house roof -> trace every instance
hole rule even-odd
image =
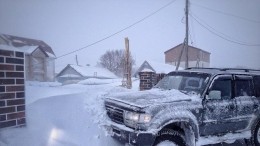
[[[88,77],[105,78],[117,78],[117,76],[113,74],[113,73],[108,70],[104,68],[90,66],[86,66],[72,65],[70,64],[66,66],[57,76],[58,77],[64,72],[68,69],[66,68],[71,68],[73,69],[79,74],[84,77]]]
[[[53,51],[51,47],[44,42],[40,40],[31,39],[27,38],[20,37],[4,34],[0,34],[0,44],[3,50],[4,49],[8,49],[21,51],[26,53],[31,54],[34,50],[38,48],[42,51],[49,57],[55,57],[55,53]]]
[[[188,45],[189,49],[194,49],[199,50],[208,54],[212,54],[211,53],[196,47],[190,46],[189,47]],[[180,44],[164,52],[165,54],[170,51],[174,49],[178,48],[178,47],[183,45],[183,43]]]
[[[140,67],[139,67],[134,75],[134,76],[138,74],[139,72],[144,71],[152,71],[158,73],[164,73],[166,74],[170,72],[175,70],[176,66],[163,63],[156,62],[152,61],[147,61],[145,60]],[[181,70],[182,70],[182,68],[178,68]]]

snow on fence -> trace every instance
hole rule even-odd
[[[0,128],[13,127],[22,126],[26,124],[25,113],[25,96],[24,75],[24,54],[25,53],[16,51],[8,50],[4,50],[0,49]]]

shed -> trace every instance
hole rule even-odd
[[[5,49],[10,49],[18,51],[24,52],[25,56],[25,79],[29,81],[54,81],[55,77],[55,59],[56,57],[51,47],[44,42],[40,40],[26,38],[8,35],[4,34],[0,34],[0,48]]]

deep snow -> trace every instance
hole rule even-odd
[[[97,146],[112,145],[114,146],[121,145],[108,136],[106,136],[104,131],[99,126],[99,113],[102,113],[102,95],[107,93],[108,91],[121,84],[121,82],[110,84],[97,85],[95,86],[77,84],[62,86],[58,84],[50,84],[44,83],[30,82],[26,84],[26,108],[27,126],[20,128],[11,128],[0,130],[0,145],[3,146],[84,146],[88,145]]]
[[[132,94],[139,93],[138,88],[139,83],[136,79],[133,83],[133,89],[130,90],[120,87],[121,83],[121,79],[105,81],[90,79],[77,84],[66,85],[64,86],[58,83],[51,83],[29,82],[26,83],[26,108],[27,126],[20,128],[9,128],[0,130],[0,146],[121,146],[123,145],[114,140],[104,132],[101,126],[106,117],[103,103],[103,99],[108,95],[115,94],[124,95],[127,93]],[[201,144],[208,143],[213,143],[220,140],[218,137],[209,137],[200,141]],[[226,135],[230,138],[233,135]]]

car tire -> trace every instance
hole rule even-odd
[[[258,123],[255,127],[252,132],[252,135],[251,142],[253,146],[260,146],[260,122],[258,122]]]
[[[174,145],[182,146],[186,146],[184,135],[185,134],[181,134],[183,133],[175,130],[169,129],[164,129],[162,130],[158,133],[154,143],[153,146],[160,146],[160,144],[165,143],[172,143]]]

